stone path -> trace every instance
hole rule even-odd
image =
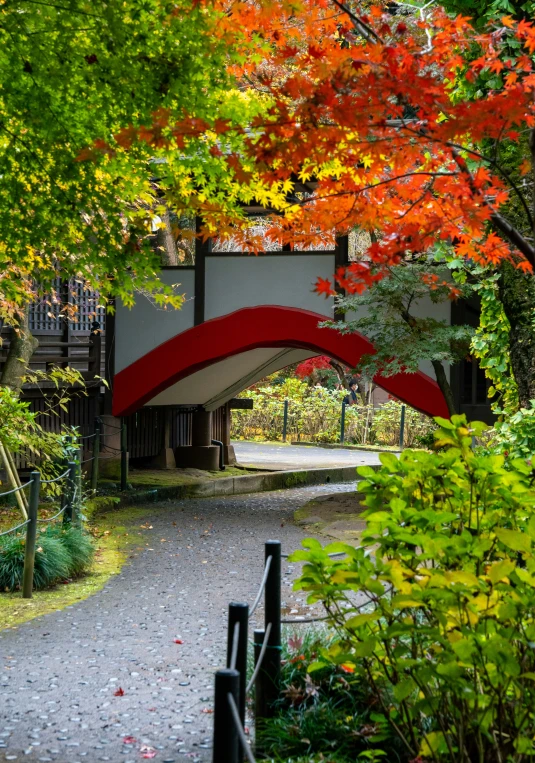
[[[85,601],[0,634],[0,761],[76,763],[103,761],[131,763],[150,757],[162,763],[182,763],[189,760],[207,763],[211,758],[213,672],[224,664],[227,605],[232,600],[253,602],[261,578],[264,540],[279,538],[286,553],[296,548],[308,533],[291,522],[293,511],[317,495],[353,489],[349,483],[280,492],[166,503],[148,507],[139,544],[121,574],[111,579],[102,591]],[[299,569],[283,564],[283,600],[294,617],[307,611],[303,595],[291,592],[291,581]],[[250,629],[263,626],[263,611],[257,610]]]
[[[359,465],[380,463],[379,453],[364,450],[336,449],[328,449],[312,446],[297,446],[274,443],[262,443],[239,441],[232,441],[239,464],[271,469],[305,469],[327,467]]]

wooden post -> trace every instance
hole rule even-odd
[[[66,506],[63,517],[63,524],[66,525],[73,522],[74,498],[76,487],[76,462],[68,461],[68,467],[69,471],[66,482]]]
[[[128,486],[128,463],[127,440],[127,435],[126,422],[123,417],[121,420],[121,464],[120,487],[121,491],[126,491]]]
[[[82,464],[83,448],[78,448],[78,461],[76,465],[76,494],[73,503],[73,510],[72,519],[73,525],[77,526],[81,524],[81,516],[82,494],[83,487],[82,478]]]
[[[14,489],[20,486],[20,482],[18,479],[18,474],[13,472],[10,460],[8,458],[7,449],[0,440],[0,457],[4,464],[10,485]],[[20,510],[25,520],[28,518],[27,505],[23,491],[17,491],[14,495]]]
[[[344,445],[345,437],[345,423],[346,403],[342,402],[341,420],[340,427],[340,443]]]
[[[93,457],[91,475],[91,490],[95,495],[97,491],[100,447],[100,421],[97,417],[95,421],[95,435],[93,441]]]
[[[27,526],[23,578],[22,596],[27,599],[32,598],[34,566],[37,525],[37,517],[38,511],[41,474],[37,471],[32,471],[31,475],[30,496],[29,501],[28,516],[29,522]]]
[[[101,352],[102,342],[100,325],[98,321],[93,321],[91,331],[89,344],[88,375],[91,377],[100,376],[101,356]]]
[[[283,437],[282,435],[283,442],[286,442],[287,438],[288,415],[289,400],[288,402],[287,398],[284,402],[283,425]]]

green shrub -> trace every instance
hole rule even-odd
[[[37,535],[33,583],[35,590],[47,588],[62,580],[78,576],[88,570],[93,559],[94,549],[91,538],[80,529],[70,528],[63,530],[60,525],[49,527]],[[25,534],[11,534],[0,538],[0,591],[16,591],[22,587],[25,550]]]
[[[278,702],[275,716],[263,722],[256,732],[257,741],[263,754],[274,761],[296,762],[353,763],[357,760],[374,760],[370,755],[378,745],[388,748],[389,760],[394,763],[403,759],[396,752],[396,742],[383,718],[376,720],[371,696],[365,684],[338,665],[326,664],[311,676],[307,669],[316,658],[319,651],[334,643],[326,632],[305,631],[303,635],[295,635],[283,645],[281,677],[282,699]]]
[[[47,530],[41,534],[41,538],[46,536],[59,539],[68,553],[69,557],[69,562],[68,577],[72,578],[77,577],[86,572],[93,562],[95,550],[93,541],[90,535],[82,529],[77,527],[69,526],[65,529],[59,524],[49,526]]]
[[[298,379],[288,378],[282,384],[268,385],[247,390],[242,395],[253,400],[253,410],[233,410],[231,436],[236,439],[257,440],[278,440],[282,439],[285,400],[289,400],[287,428],[287,436],[289,440],[335,443],[340,440],[342,402],[347,393],[343,390],[333,390],[320,386],[311,386]],[[346,443],[363,444],[399,445],[399,439],[402,404],[396,400],[391,400],[379,408],[368,407],[360,403],[345,408],[345,439]],[[414,444],[417,438],[431,431],[434,427],[430,419],[406,405],[404,443],[408,446]]]
[[[34,586],[36,590],[46,588],[69,575],[69,553],[59,538],[42,535],[37,538],[34,568]],[[22,587],[25,550],[25,535],[11,534],[2,538],[0,544],[0,591],[15,591]]]
[[[322,651],[308,669],[311,676],[331,665],[342,665],[369,686],[378,710],[402,742],[409,759],[454,763],[519,763],[535,756],[535,492],[531,467],[522,459],[505,462],[504,457],[472,450],[472,437],[483,434],[484,424],[467,425],[465,416],[454,416],[451,422],[437,418],[439,452],[405,451],[399,460],[390,454],[381,454],[382,468],[377,472],[361,466],[359,490],[367,496],[366,528],[359,548],[337,543],[323,549],[316,540],[305,540],[306,551],[295,552],[293,559],[307,562],[296,586],[309,592],[309,601],[323,601],[340,639]],[[327,556],[332,551],[345,551],[343,560]]]

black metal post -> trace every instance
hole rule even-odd
[[[265,689],[266,717],[271,717],[273,713],[273,705],[279,696],[281,649],[281,541],[271,540],[265,543],[265,559],[272,557],[265,588],[265,629],[271,622],[271,629],[263,665],[266,676]]]
[[[215,677],[214,725],[213,748],[213,763],[239,763],[239,737],[231,711],[228,694],[232,695],[239,706],[239,674],[237,670],[217,670]]]
[[[345,440],[345,423],[346,403],[342,402],[341,418],[340,429],[340,443],[343,444]]]
[[[69,472],[66,481],[66,496],[65,511],[63,517],[63,523],[65,524],[72,523],[74,507],[74,499],[76,488],[76,462],[70,461],[69,460],[68,465]]]
[[[128,480],[128,464],[127,441],[127,436],[126,421],[121,418],[121,437],[120,441],[121,447],[121,480],[120,487],[121,491],[127,490]]]
[[[93,493],[97,493],[99,465],[100,443],[100,435],[101,423],[98,417],[95,421],[95,433],[93,441],[93,455],[91,475],[91,489]]]
[[[402,450],[404,443],[405,416],[406,406],[403,404],[401,408],[400,432],[399,441],[399,446]]]
[[[266,675],[263,666],[259,671],[255,681],[255,727],[258,737],[258,731],[261,727],[262,721],[266,716],[266,704],[265,689]],[[266,631],[254,629],[254,661],[255,669],[258,663]]]
[[[29,522],[26,526],[26,533],[25,554],[23,576],[22,596],[27,599],[32,598],[34,566],[37,526],[37,517],[39,501],[40,486],[41,474],[37,471],[32,470],[28,510],[28,516]]]
[[[246,688],[247,660],[248,632],[249,606],[245,603],[233,603],[229,603],[227,650],[227,668],[235,668],[240,673],[239,688],[239,702],[238,707],[242,726],[245,726]],[[235,626],[239,626],[238,640],[236,658],[236,662],[233,667],[231,663],[234,641]]]
[[[288,415],[289,403],[290,402],[286,399],[284,402],[283,428],[283,433],[282,438],[283,442],[286,442],[287,438]]]

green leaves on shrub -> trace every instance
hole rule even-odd
[[[327,649],[336,642],[325,630],[305,630],[301,630],[283,645],[281,677],[281,698],[277,705],[274,717],[263,721],[256,730],[257,745],[267,758],[286,763],[344,763],[375,760],[375,749],[379,743],[387,749],[389,763],[399,763],[402,759],[399,754],[401,747],[384,719],[377,720],[369,688],[358,678],[347,673],[344,668],[329,662],[320,664],[318,670],[312,672],[308,669],[314,662],[318,653]]]
[[[364,480],[358,485],[368,507],[360,549],[338,543],[322,548],[316,540],[307,540],[293,558],[307,561],[296,587],[309,592],[309,601],[322,601],[342,640],[320,653],[311,670],[326,664],[342,664],[370,686],[376,705],[404,745],[407,759],[422,757],[425,761],[460,763],[522,761],[535,754],[535,492],[531,467],[523,460],[505,462],[501,455],[483,455],[471,449],[472,436],[479,436],[486,427],[482,424],[468,425],[463,415],[449,421],[438,419],[437,443],[444,448],[440,452],[404,451],[399,460],[385,454],[379,472],[365,467],[358,469]],[[345,551],[343,560],[327,556],[334,551]]]
[[[44,589],[60,581],[83,574],[90,567],[94,554],[94,547],[89,535],[77,528],[68,528],[63,530],[60,525],[48,528],[37,536],[33,583],[35,590]],[[0,538],[0,591],[14,591],[21,589],[23,576],[25,549],[25,535],[13,534]]]

